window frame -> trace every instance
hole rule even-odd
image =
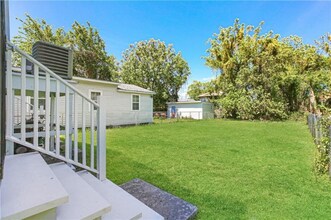
[[[102,91],[101,90],[89,89],[89,97],[93,102],[94,100],[92,98],[92,92],[99,93],[100,93],[100,96],[102,96]],[[91,105],[89,102],[89,111],[91,111]],[[100,103],[95,102],[98,104]],[[94,108],[95,110],[95,107]]]
[[[131,97],[131,111],[136,111],[134,112],[139,111],[140,111],[140,106],[141,98],[139,94],[132,94]],[[138,102],[133,102],[133,98],[134,96],[138,96],[139,101],[138,104],[138,109],[133,109],[133,104]]]

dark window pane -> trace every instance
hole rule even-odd
[[[139,103],[133,103],[132,105],[132,109],[135,110],[139,110]]]
[[[133,95],[133,102],[137,103],[138,102],[139,104],[139,96],[137,95]]]

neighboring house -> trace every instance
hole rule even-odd
[[[97,97],[102,96],[106,97],[107,103],[104,103],[106,108],[106,126],[112,126],[136,124],[153,123],[153,96],[155,92],[145,89],[135,85],[112,82],[78,77],[73,77],[71,81],[67,81],[71,84],[85,95],[89,97],[94,101],[97,102]],[[61,124],[64,124],[65,119],[61,116],[64,112],[65,101],[64,98],[60,101],[63,103],[61,109],[60,109]],[[82,123],[81,110],[78,113],[78,126],[81,127]],[[76,103],[78,106],[82,102]],[[89,126],[89,122],[87,121],[87,126]],[[79,107],[78,109],[83,109]]]
[[[168,102],[167,105],[167,114],[168,118],[177,118],[175,117],[183,118],[204,119],[209,119],[214,118],[214,108],[213,104],[209,102],[195,101],[181,101],[179,102]]]
[[[200,101],[205,102],[207,102],[211,100],[219,98],[222,94],[222,92],[218,93],[214,93],[216,92],[212,93],[205,93],[198,96],[200,100]]]

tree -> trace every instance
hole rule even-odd
[[[206,64],[210,67],[217,70],[221,73],[217,79],[217,84],[223,92],[222,96],[219,100],[224,116],[245,119],[285,119],[290,114],[305,109],[308,103],[308,110],[312,112],[317,112],[318,97],[324,92],[330,91],[330,60],[327,55],[329,51],[327,41],[328,37],[322,38],[321,44],[324,52],[320,52],[316,46],[303,43],[301,38],[294,36],[281,39],[279,35],[275,34],[271,31],[261,34],[263,23],[262,21],[256,28],[249,25],[240,24],[238,18],[231,27],[221,29],[210,41],[211,46],[207,51]]]
[[[199,98],[198,96],[201,94],[205,93],[206,89],[205,83],[198,81],[193,81],[193,83],[189,85],[187,93],[191,99],[198,100]]]
[[[28,53],[31,53],[33,44],[38,41],[43,41],[62,46],[69,42],[65,32],[63,28],[58,28],[54,30],[44,19],[40,20],[33,19],[30,15],[26,14],[26,20],[18,19],[22,25],[19,29],[17,36],[14,36],[13,41],[21,49]],[[14,57],[14,64],[18,66],[19,62],[18,57]]]
[[[322,71],[325,73],[321,75],[325,76],[324,77],[324,82],[321,87],[322,87],[322,93],[324,93],[322,96],[327,99],[325,103],[321,103],[320,107],[323,112],[330,115],[331,111],[331,107],[330,109],[331,103],[331,33],[327,33],[321,37],[320,40],[316,41],[316,43],[321,60],[322,65]]]
[[[114,56],[108,56],[105,50],[105,43],[100,36],[98,31],[94,28],[87,21],[87,26],[82,25],[77,22],[73,22],[72,29],[68,33],[68,37],[71,49],[75,52],[74,55],[74,62],[75,64],[74,75],[83,77],[88,78],[98,79],[111,81],[116,77],[118,70],[116,65]]]
[[[225,117],[230,117],[246,119],[263,118],[261,119],[278,118],[285,118],[285,110],[282,104],[282,100],[278,98],[279,88],[274,86],[277,79],[277,73],[283,69],[283,67],[278,56],[279,46],[278,35],[274,35],[271,31],[262,35],[261,33],[263,22],[257,27],[247,26],[240,24],[238,18],[231,27],[220,29],[219,33],[214,35],[214,38],[210,39],[211,46],[207,51],[209,56],[205,57],[206,63],[209,67],[221,71],[217,79],[217,83],[224,95],[219,100]]]
[[[121,74],[120,76],[123,82],[137,85],[151,90],[156,92],[154,99],[154,108],[165,109],[167,101],[178,101],[178,92],[183,84],[185,83],[190,72],[187,62],[182,57],[181,53],[176,53],[172,45],[166,45],[163,41],[151,39],[147,41],[141,41],[132,45],[123,53],[123,57],[121,63]]]
[[[327,33],[321,37],[320,40],[316,41],[316,43],[318,47],[321,51],[321,52],[326,54],[328,57],[329,59],[331,56],[331,34],[329,33]]]
[[[288,87],[284,97],[289,97],[289,94],[295,93],[296,108],[292,110],[299,110],[299,106],[304,106],[306,101],[309,105],[305,107],[311,112],[315,113],[319,112],[318,106],[319,98],[324,92],[329,91],[331,79],[330,76],[330,60],[328,57],[327,53],[322,52],[319,48],[313,45],[304,44],[301,38],[293,36],[286,38],[283,41],[289,50],[287,50],[288,55],[286,57],[283,62],[286,63],[286,74],[291,77],[286,77],[282,79],[283,84],[289,84],[289,82],[295,83],[295,86]],[[287,99],[287,103],[291,104],[291,99]]]
[[[44,19],[40,20],[35,19],[28,15],[26,15],[26,19],[24,20],[19,19],[22,25],[19,29],[19,35],[15,36],[13,42],[23,50],[31,54],[33,44],[38,41],[44,41],[61,46],[70,47],[74,52],[74,70],[73,72],[75,76],[82,76],[88,78],[107,80],[111,80],[118,79],[118,66],[113,55],[108,56],[105,50],[105,44],[98,31],[94,28],[89,23],[85,26],[76,22],[72,25],[72,29],[67,32],[62,28],[53,29]]]

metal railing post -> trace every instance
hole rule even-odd
[[[9,28],[8,24],[9,24],[8,6],[7,1],[1,0],[0,3],[0,92],[0,106],[1,104],[0,111],[0,183],[3,176],[3,172],[4,160],[6,152],[6,138],[5,140],[6,132],[6,72],[5,74],[6,68],[6,53],[5,55],[6,47],[6,40],[9,39]],[[7,69],[9,68],[7,64]]]
[[[106,112],[105,103],[107,102],[106,97],[102,96],[98,96],[97,101],[99,104],[98,112],[97,133],[97,163],[98,177],[101,181],[102,180],[106,179]]]
[[[12,52],[9,48],[6,54],[6,58],[7,64],[6,62],[7,67],[6,72],[6,84],[7,90],[6,111],[6,136],[12,136],[13,132],[14,132],[13,125],[13,119],[14,121],[13,114],[13,98],[14,96],[12,86]],[[14,154],[14,145],[15,144],[10,141],[6,141],[6,148],[4,154],[6,154],[10,155]]]

